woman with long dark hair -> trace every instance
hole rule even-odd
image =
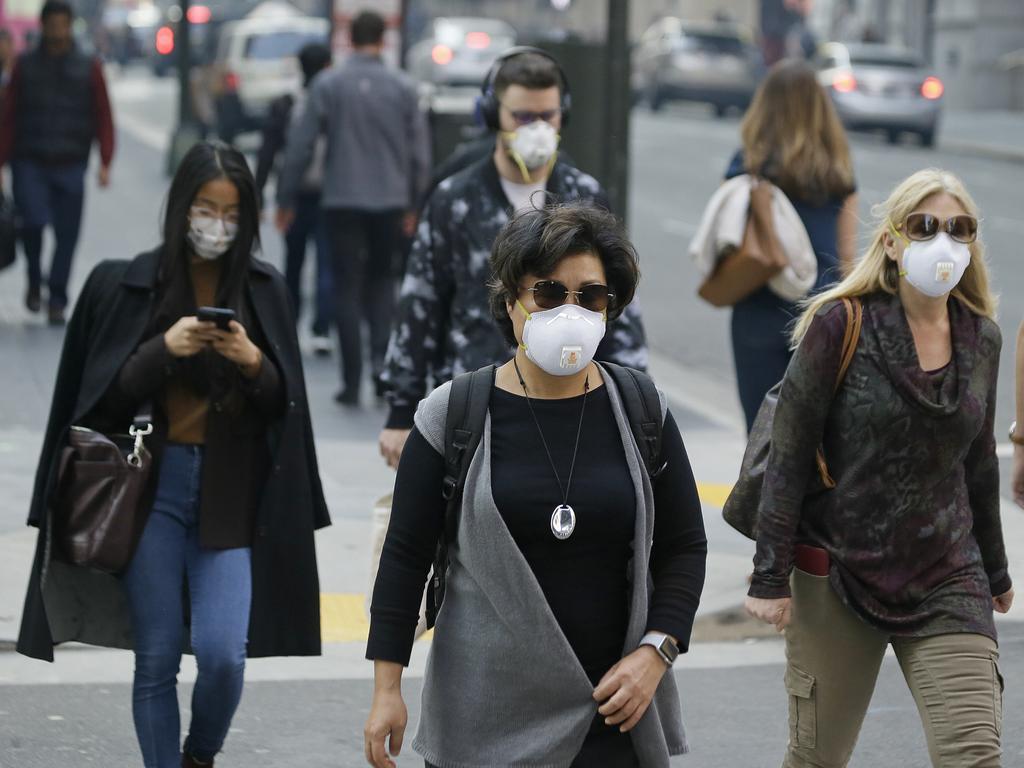
[[[191,149],[176,172],[167,201],[162,246],[131,261],[106,261],[91,273],[68,328],[29,519],[40,528],[40,543],[29,589],[19,651],[52,661],[54,644],[68,640],[135,649],[133,711],[139,743],[147,768],[211,765],[224,740],[241,696],[246,656],[311,655],[320,652],[318,584],[312,531],[329,523],[316,463],[299,352],[284,281],[272,267],[252,257],[258,245],[258,200],[253,178],[242,154],[222,143],[201,142]],[[126,570],[115,577],[52,560],[50,510],[58,457],[72,423],[103,432],[121,432],[141,410],[152,413],[155,434],[146,439],[154,457],[144,530]],[[197,659],[198,677],[192,697],[192,722],[182,755],[176,677],[186,639]],[[217,308],[218,322],[200,319],[201,307]]]

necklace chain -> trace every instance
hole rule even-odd
[[[589,387],[589,372],[585,380],[583,400],[572,459],[566,485],[563,486],[550,450],[546,440],[539,420],[535,413],[529,393],[524,379],[519,368],[517,360],[513,357],[513,363],[520,383],[523,389],[531,415],[534,421],[551,467],[560,490],[563,494],[563,505],[568,505],[568,498],[571,487],[575,463],[577,457]]]

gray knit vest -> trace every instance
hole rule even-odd
[[[450,548],[446,595],[438,618],[423,685],[421,719],[412,747],[437,768],[479,768],[501,766],[540,768],[567,768],[581,749],[596,711],[592,685],[559,626],[532,571],[514,541],[495,504],[491,490],[491,422],[488,414],[482,439],[468,473],[456,540]],[[623,656],[636,649],[646,627],[652,584],[649,569],[655,514],[651,485],[629,426],[621,398],[607,372],[602,370],[636,492],[637,507],[634,540],[644,545],[635,547],[630,569],[632,596]],[[647,712],[630,735],[642,768],[668,768],[669,756],[688,752],[674,675],[666,673]],[[415,418],[416,427],[435,450],[444,454],[445,424],[450,385],[445,383],[420,403]]]

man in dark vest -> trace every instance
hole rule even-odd
[[[80,230],[84,196],[84,179],[93,142],[99,142],[101,161],[98,177],[100,187],[108,186],[114,147],[114,132],[111,109],[100,61],[79,51],[72,36],[73,8],[64,0],[47,0],[41,11],[42,38],[38,46],[17,59],[6,93],[0,123],[0,167],[11,162],[14,199],[22,220],[21,237],[28,264],[27,308],[34,313],[40,311],[42,279],[41,258],[43,229],[50,224],[56,242],[48,280],[49,323],[63,325],[71,265]]]

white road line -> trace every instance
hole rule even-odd
[[[168,150],[170,142],[170,127],[164,128],[158,128],[132,115],[125,110],[120,110],[115,119],[116,125],[137,140],[148,147],[162,153]]]

